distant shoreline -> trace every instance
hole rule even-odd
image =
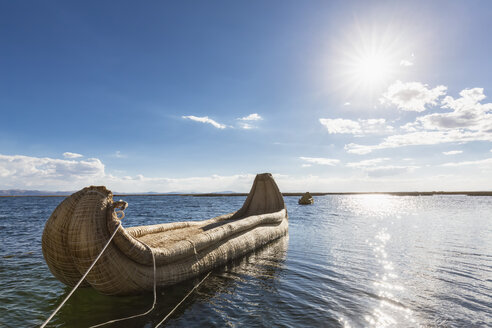
[[[478,196],[492,196],[492,191],[458,191],[454,192],[438,191],[434,191],[430,192],[310,192],[311,195],[316,196],[339,195],[381,195],[404,196],[423,196],[446,195],[455,195]],[[159,196],[159,197],[166,196],[181,196],[204,197],[228,197],[247,196],[249,193],[199,193],[167,194],[163,193],[149,194],[140,194],[136,193],[134,194],[114,194],[113,197],[142,196],[148,196],[152,197]],[[1,195],[0,198],[29,197],[68,197],[70,194],[65,195]],[[302,196],[305,192],[288,192],[286,193],[282,193],[283,196]]]

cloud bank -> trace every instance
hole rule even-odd
[[[0,184],[3,189],[29,189],[59,191],[75,191],[90,185],[104,185],[114,192],[146,192],[150,191],[165,192],[175,191],[182,192],[209,192],[225,190],[231,190],[239,192],[248,192],[256,174],[215,175],[183,178],[149,177],[139,174],[135,176],[117,176],[107,173],[105,166],[99,159],[73,160],[35,157],[20,155],[0,155]],[[401,175],[418,168],[414,166],[382,165],[387,162],[388,158],[377,158],[372,160],[353,162],[350,167],[362,169],[366,176],[330,177],[311,175],[301,175],[297,176],[273,174],[282,192],[297,191],[394,191],[417,190],[456,190],[456,186],[462,189],[489,190],[491,181],[490,176],[479,170],[473,169],[471,174],[460,175],[461,167],[475,165],[481,169],[492,170],[492,158],[475,161],[448,163],[443,167],[460,167],[455,174],[422,176],[418,178],[409,178]],[[305,157],[306,164],[334,165],[340,163],[336,159]]]
[[[379,144],[373,145],[363,145],[352,143],[345,145],[345,149],[348,153],[359,154],[368,154],[375,150],[395,148],[407,146],[426,145],[434,145],[448,143],[462,143],[474,141],[492,141],[492,103],[479,103],[486,98],[482,88],[475,88],[462,90],[459,98],[454,98],[450,96],[446,96],[441,103],[441,109],[448,111],[443,113],[435,113],[417,117],[414,122],[408,123],[402,126],[401,129],[404,133],[392,135],[385,138]]]
[[[0,173],[1,185],[5,187],[18,188],[29,188],[31,187],[42,188],[46,186],[57,186],[68,185],[72,183],[77,185],[84,180],[89,184],[95,183],[100,179],[106,176],[103,163],[98,159],[94,158],[90,158],[86,160],[75,160],[32,157],[20,155],[4,155],[0,154]]]

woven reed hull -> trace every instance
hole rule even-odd
[[[91,286],[102,293],[113,295],[127,295],[152,290],[154,276],[152,254],[154,254],[156,263],[156,280],[158,286],[168,286],[199,275],[266,244],[287,234],[288,228],[288,217],[282,196],[272,176],[267,173],[257,175],[250,192],[242,208],[236,212],[203,221],[173,223],[127,228],[120,227],[111,243],[84,281],[84,286]],[[53,275],[68,286],[74,286],[101,251],[118,225],[118,220],[111,192],[104,187],[87,187],[67,198],[57,207],[47,222],[43,233],[42,244],[44,257]]]

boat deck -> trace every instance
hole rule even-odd
[[[143,235],[135,235],[132,228],[128,230],[133,237],[142,242],[153,248],[168,248],[172,246],[176,243],[185,240],[209,230],[216,228],[231,222],[236,221],[229,219],[222,219],[216,222],[208,223],[204,223],[203,225],[199,225],[183,227],[179,227],[163,231],[148,232]]]
[[[146,244],[152,248],[166,248],[171,246],[176,243],[201,233],[204,231],[202,227],[196,226],[187,227],[181,228],[165,231],[146,234],[137,238],[140,241]]]

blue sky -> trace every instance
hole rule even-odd
[[[0,189],[74,190],[90,184],[104,184],[115,191],[247,191],[256,172],[272,172],[283,191],[490,190],[492,179],[492,70],[491,3],[487,1],[404,1],[184,1],[180,2],[72,1],[1,1],[0,6]]]

